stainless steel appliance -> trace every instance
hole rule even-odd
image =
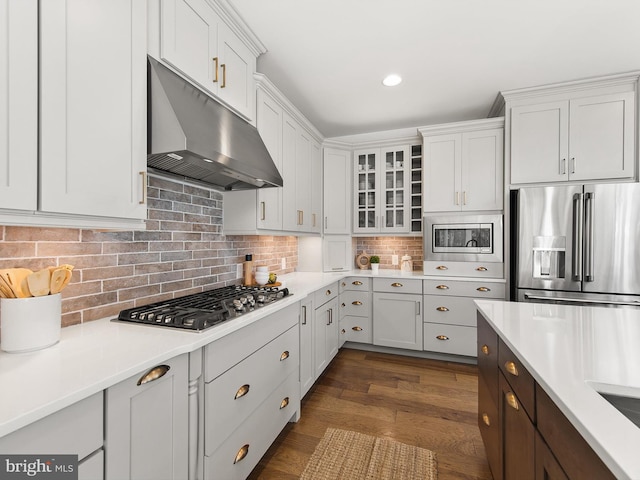
[[[290,295],[287,288],[279,289],[275,287],[258,287],[228,286],[204,292],[124,310],[120,312],[116,320],[141,324],[170,327],[195,331],[201,331],[226,321],[240,316],[270,304]]]
[[[515,250],[517,295],[518,301],[536,301],[562,303],[600,304],[614,306],[640,306],[640,189],[640,184],[615,184],[577,185],[554,187],[521,188],[517,194],[517,244]]]
[[[424,217],[424,260],[447,261],[482,262],[503,262],[503,228],[502,215],[437,215]]]

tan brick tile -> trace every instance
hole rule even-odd
[[[148,285],[140,287],[118,290],[118,301],[124,301],[137,299],[155,295],[161,292],[161,286],[156,284],[157,285]]]
[[[193,284],[190,278],[189,280],[184,280],[180,281],[164,283],[160,285],[162,292],[167,292],[187,289],[192,288]]]
[[[29,227],[7,226],[5,228],[5,241],[24,241],[24,242],[45,240],[50,241],[79,241],[80,237],[80,230],[76,229],[36,227]]]
[[[118,313],[122,310],[129,308],[133,308],[134,306],[133,302],[125,302],[121,303],[109,304],[87,309],[82,312],[83,322],[87,322],[104,318],[117,318]]]
[[[103,251],[105,254],[120,253],[132,253],[147,252],[149,247],[149,242],[110,242],[103,244]]]
[[[150,284],[149,276],[145,275],[134,276],[117,278],[112,279],[103,281],[102,285],[103,291],[112,291],[129,288],[142,286]]]
[[[131,264],[126,266],[114,266],[95,268],[84,268],[81,272],[82,281],[103,280],[114,278],[133,276],[134,272],[134,268]]]
[[[63,328],[68,326],[80,324],[82,321],[82,316],[81,312],[74,312],[70,313],[61,315],[61,325]]]
[[[156,273],[169,271],[173,270],[173,266],[171,262],[161,262],[163,263],[158,263],[140,264],[135,266],[134,274],[138,275],[150,273]]]
[[[17,258],[34,257],[36,250],[36,243],[30,242],[3,242],[0,246],[0,258]]]
[[[53,256],[98,255],[102,253],[102,243],[78,243],[66,242],[62,243],[56,242],[37,242],[37,256]]]

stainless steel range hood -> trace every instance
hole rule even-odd
[[[149,167],[175,176],[196,180],[218,189],[231,190],[253,189],[283,185],[283,180],[255,127],[242,119],[160,63],[148,56],[148,150],[147,163]]]

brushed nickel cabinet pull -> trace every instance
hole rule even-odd
[[[316,215],[314,212],[312,215],[312,226],[315,227],[316,227]]]
[[[486,355],[489,355],[490,349],[489,351],[489,347],[485,344],[481,346],[481,352]]]
[[[566,174],[566,159],[564,158],[563,157],[560,161],[560,174],[562,175]]]
[[[444,290],[448,290],[450,288],[446,285],[438,285],[437,284],[436,289]]]
[[[147,202],[147,197],[148,193],[147,186],[147,173],[146,171],[142,171],[138,173],[141,175],[142,179],[142,198],[140,202],[139,200],[139,204],[146,204]]]
[[[235,395],[234,399],[238,399],[244,396],[249,393],[250,388],[250,384],[243,384],[237,391]]]
[[[487,413],[482,413],[482,417],[483,423],[484,423],[488,426],[490,426],[490,419]]]
[[[445,341],[449,340],[449,337],[445,335],[439,335],[435,337],[435,338],[441,341]]]
[[[514,393],[512,392],[507,392],[505,395],[506,400],[508,405],[516,410],[519,410],[519,404],[517,399]]]
[[[172,368],[168,365],[160,365],[153,368],[143,375],[137,382],[137,386],[140,386],[158,379],[162,377]]]
[[[260,201],[261,216],[261,220],[264,221],[266,217],[266,206],[264,201],[262,201],[261,203]]]
[[[572,157],[571,160],[571,173],[574,174],[576,170],[576,161],[575,157]]]
[[[306,305],[303,305],[302,308],[303,312],[303,316],[302,325],[306,325],[307,323],[307,309]]]
[[[355,331],[361,331],[363,330],[362,327],[358,326],[356,326],[352,327],[352,330]]]
[[[356,280],[357,281],[353,281],[352,284],[356,286],[360,286],[363,285],[363,282]]]
[[[290,357],[290,352],[285,350],[281,355],[280,357],[280,361],[283,361]]]
[[[329,309],[329,325],[332,325],[333,323],[333,309],[331,309],[333,308]]]
[[[448,267],[443,265],[441,265],[436,267],[436,270],[448,270]]]
[[[226,64],[221,64],[222,72],[222,83],[220,87],[221,88],[225,88],[226,86]]]
[[[235,464],[243,460],[247,455],[249,451],[249,444],[246,444],[240,448],[236,455],[233,463]]]
[[[285,397],[281,402],[279,408],[282,409],[287,407],[289,403],[290,402],[289,397]]]
[[[398,282],[395,282],[390,285],[393,287],[403,287],[403,284],[402,284]]]
[[[460,205],[460,192],[456,191],[455,194],[455,205]]]
[[[219,58],[217,57],[215,57],[212,59],[214,63],[214,78],[213,83],[217,83],[219,79],[218,75],[219,65]]]
[[[482,292],[489,292],[491,291],[490,288],[486,287],[479,287],[478,286],[477,291]]]
[[[465,190],[463,193],[463,205],[467,205],[467,193]]]
[[[355,300],[357,301],[353,301],[352,304],[353,305],[357,306],[361,306],[363,303],[361,301]]]
[[[486,267],[482,266],[478,266],[476,269],[476,271],[480,271],[483,272],[489,270]]]
[[[442,312],[448,312],[449,310],[448,308],[443,306],[440,306],[436,308],[437,311]]]
[[[519,375],[516,365],[513,361],[508,361],[506,362],[505,363],[505,367],[508,373],[512,375],[517,376]]]

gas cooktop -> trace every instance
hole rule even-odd
[[[242,315],[256,310],[290,295],[287,288],[267,287],[227,286],[204,292],[133,308],[121,311],[115,321],[122,321],[141,324],[170,327],[195,331],[201,331]]]

